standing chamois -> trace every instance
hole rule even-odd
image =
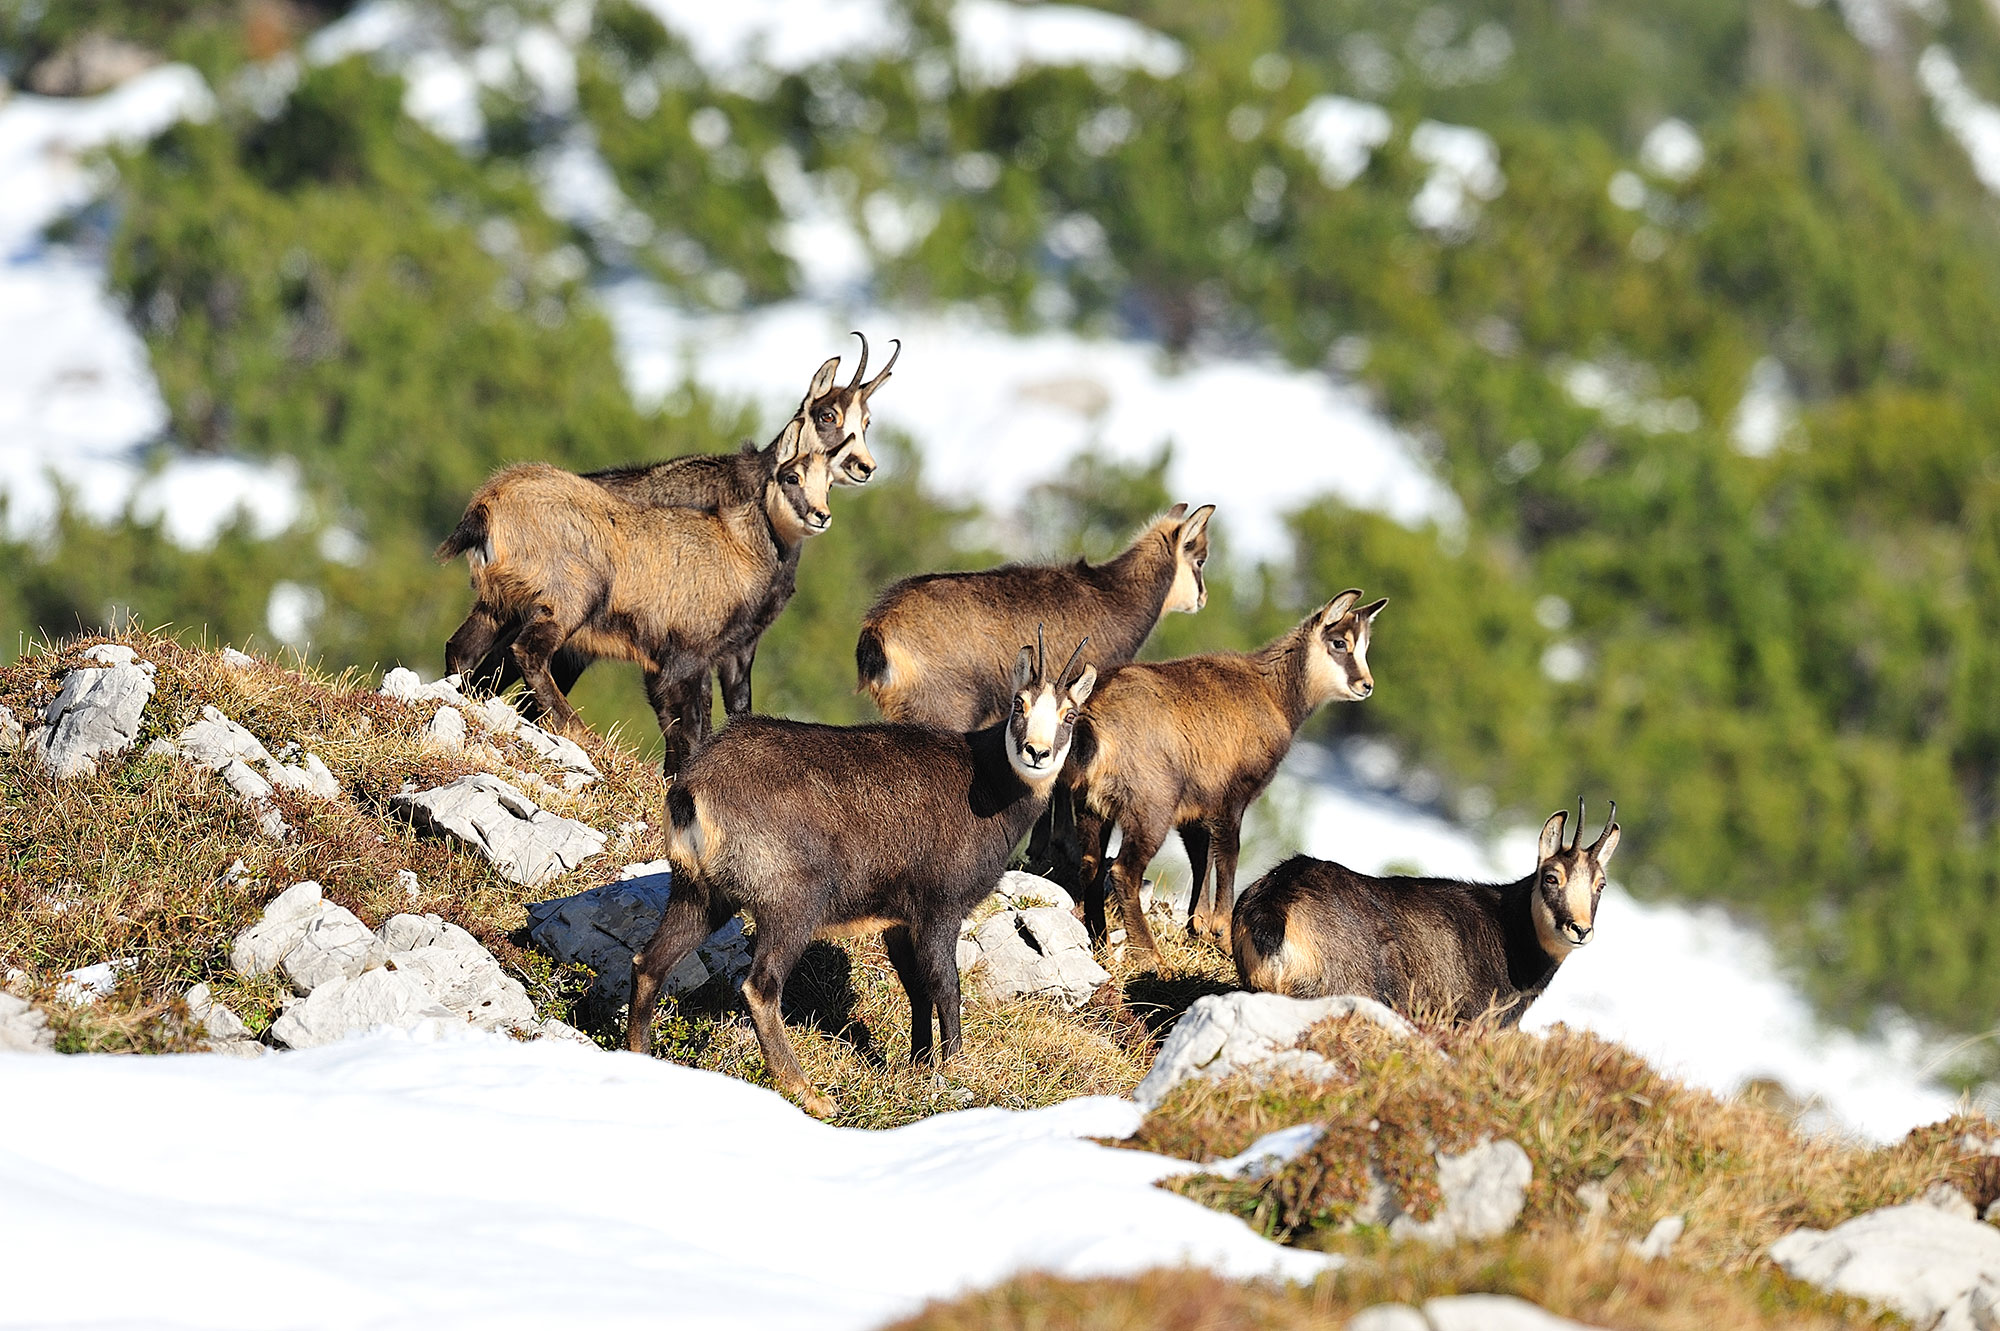
[[[767,453],[775,441],[762,451],[749,444],[735,454],[698,454],[584,473],[584,477],[636,506],[722,508],[750,501],[759,493],[769,469]],[[862,350],[852,381],[842,386],[836,380],[841,358],[832,356],[818,368],[792,419],[802,424],[807,445],[831,456],[834,484],[860,486],[870,479],[878,467],[865,438],[871,419],[869,399],[890,377],[900,353],[900,342],[894,339],[891,360],[873,380],[864,381],[868,360],[867,338],[857,331]],[[801,544],[791,545],[763,606],[713,664],[721,685],[726,714],[734,719],[752,709],[751,673],[759,640],[794,595]],[[666,771],[675,772],[688,752],[707,737],[713,712],[709,671],[675,688],[669,709],[676,718],[667,745]],[[515,626],[496,640],[470,672],[471,681],[497,693],[520,678],[510,649]],[[549,663],[558,690],[567,696],[594,658],[576,644],[566,644]]]
[[[1553,813],[1541,831],[1536,872],[1513,883],[1499,885],[1420,877],[1374,877],[1316,858],[1296,855],[1251,884],[1236,907],[1233,934],[1235,960],[1243,986],[1302,998],[1352,994],[1372,997],[1409,1016],[1448,1017],[1462,1023],[1493,1011],[1504,1026],[1515,1026],[1570,953],[1590,940],[1607,866],[1619,842],[1615,802],[1596,842],[1582,847],[1583,807],[1580,799],[1574,840],[1563,846],[1566,811]]]
[[[829,528],[830,457],[805,446],[802,425],[795,418],[771,447],[757,454],[764,475],[753,496],[719,508],[641,507],[579,476],[541,463],[503,469],[474,495],[458,527],[437,549],[440,561],[468,555],[476,604],[446,648],[447,670],[462,673],[479,662],[511,631],[510,654],[541,712],[561,726],[582,724],[548,670],[553,655],[568,643],[593,656],[636,661],[645,672],[646,687],[668,743],[670,770],[674,769],[681,690],[698,681],[722,652],[736,649],[770,597],[771,586],[803,540]]]
[[[742,907],[756,921],[754,960],[743,990],[766,1063],[779,1086],[816,1115],[829,1116],[835,1107],[810,1087],[784,1032],[779,1005],[785,981],[812,938],[879,931],[911,1004],[913,1062],[930,1060],[934,1013],[945,1059],[961,1046],[956,945],[963,920],[993,889],[1013,848],[1043,810],[1065,760],[1080,707],[1090,695],[1097,673],[1088,666],[1065,688],[1075,657],[1052,677],[1039,646],[1020,648],[1011,674],[1012,702],[1004,720],[965,734],[895,723],[839,727],[757,716],[736,720],[697,755],[666,797],[674,889],[657,931],[635,963],[627,1048],[646,1053],[662,980],[700,941]]]
[[[1163,615],[1171,611],[1195,612],[1206,603],[1203,569],[1208,553],[1207,524],[1215,509],[1207,505],[1189,515],[1183,503],[1148,525],[1125,551],[1101,565],[1009,565],[978,572],[919,575],[891,585],[866,614],[855,650],[859,681],[888,720],[965,731],[989,724],[1006,714],[1011,653],[1042,625],[1056,641],[1090,640],[1083,660],[1103,671],[1132,659]]]
[[[1366,658],[1374,619],[1388,600],[1357,607],[1361,591],[1348,589],[1282,636],[1255,652],[1206,654],[1162,662],[1128,664],[1106,674],[1081,722],[1063,783],[1075,800],[1079,860],[1076,877],[1084,896],[1086,922],[1095,938],[1104,936],[1105,877],[1116,885],[1131,946],[1141,955],[1156,956],[1156,944],[1138,899],[1144,871],[1170,831],[1178,829],[1193,867],[1189,930],[1219,939],[1229,928],[1242,815],[1271,780],[1304,720],[1328,700],[1360,701],[1374,689]],[[1122,846],[1107,875],[1101,868],[1110,825],[1121,830]],[[1212,847],[1214,875],[1213,906],[1203,899]]]

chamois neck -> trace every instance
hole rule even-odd
[[[1295,627],[1252,655],[1271,681],[1276,699],[1286,714],[1294,734],[1328,698],[1316,685],[1310,663],[1310,633],[1313,625],[1309,622]]]
[[[1564,957],[1550,954],[1541,938],[1533,916],[1535,893],[1540,870],[1500,888],[1499,908],[1510,982],[1518,989],[1532,995],[1545,988]]]
[[[1006,720],[1001,721],[965,735],[971,754],[974,780],[969,795],[974,813],[982,819],[993,820],[1007,835],[1010,847],[1026,834],[1047,807],[1060,771],[1052,771],[1044,782],[1032,784],[1023,779],[1006,756]]]
[[[1166,599],[1171,593],[1177,570],[1176,558],[1171,542],[1165,539],[1156,524],[1143,533],[1132,544],[1111,559],[1094,566],[1083,563],[1080,569],[1090,581],[1108,593],[1128,592],[1138,599],[1138,593],[1150,593],[1153,615],[1143,626],[1143,632],[1149,633],[1162,614]]]

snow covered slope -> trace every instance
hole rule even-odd
[[[1160,1157],[1098,1146],[1080,1138],[1129,1134],[1140,1116],[1128,1101],[1091,1098],[1037,1111],[967,1110],[885,1133],[825,1127],[772,1093],[724,1076],[552,1041],[524,1044],[493,1037],[430,1045],[382,1036],[254,1062],[207,1055],[148,1058],[0,1056],[0,1244],[9,1273],[0,1326],[293,1327],[504,1327],[867,1328],[910,1312],[927,1300],[1033,1268],[1077,1275],[1121,1273],[1189,1260],[1235,1275],[1311,1276],[1327,1259],[1269,1244],[1238,1221],[1151,1186],[1176,1166]]]

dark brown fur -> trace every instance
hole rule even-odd
[[[743,907],[756,923],[754,962],[744,990],[767,1065],[778,1082],[816,1113],[832,1113],[832,1106],[810,1089],[783,1030],[778,1004],[786,978],[813,937],[879,929],[912,1006],[912,1061],[930,1060],[934,1014],[946,1059],[960,1048],[959,987],[955,948],[962,920],[992,891],[1012,850],[1045,807],[1095,673],[1087,669],[1068,690],[1050,678],[1034,649],[1022,648],[1012,678],[1018,703],[1006,720],[967,734],[890,723],[845,728],[758,716],[735,721],[695,758],[667,798],[674,890],[657,932],[635,963],[628,1049],[646,1053],[661,982],[702,938]]]
[[[856,651],[859,682],[889,720],[958,731],[997,721],[1009,704],[1008,681],[1014,648],[1044,625],[1050,641],[1088,641],[1081,660],[1103,671],[1132,659],[1164,613],[1174,609],[1197,610],[1206,599],[1201,569],[1208,552],[1207,524],[1212,505],[1187,515],[1186,505],[1178,505],[1150,524],[1123,553],[1101,565],[1008,565],[986,571],[922,575],[898,582],[885,591],[865,616]]]
[[[1301,998],[1355,994],[1373,998],[1409,1015],[1467,1022],[1490,1011],[1512,1027],[1546,987],[1564,958],[1593,933],[1596,903],[1619,835],[1613,804],[1611,820],[1592,846],[1561,845],[1566,812],[1557,812],[1545,826],[1535,873],[1510,884],[1488,884],[1427,877],[1375,877],[1307,856],[1294,856],[1253,883],[1236,906],[1232,941],[1239,977],[1245,986]]]
[[[1193,868],[1190,928],[1213,936],[1227,932],[1243,813],[1269,783],[1303,722],[1326,700],[1365,698],[1374,687],[1365,662],[1372,622],[1387,600],[1356,608],[1360,592],[1348,591],[1257,652],[1206,654],[1172,661],[1128,664],[1106,674],[1084,714],[1063,780],[1076,802],[1077,862],[1071,879],[1082,888],[1087,921],[1095,937],[1104,934],[1105,876],[1115,884],[1132,948],[1151,955],[1157,947],[1138,901],[1143,873],[1169,832],[1179,829]],[[1102,867],[1104,843],[1113,824],[1122,832],[1123,845],[1107,876]],[[1203,901],[1211,850],[1214,868],[1213,906]]]

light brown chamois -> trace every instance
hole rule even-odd
[[[829,528],[830,456],[803,446],[803,426],[795,419],[763,457],[767,474],[753,497],[716,509],[636,506],[580,476],[538,462],[506,468],[474,495],[458,527],[437,550],[440,561],[467,555],[477,604],[447,647],[447,668],[457,673],[480,661],[511,625],[513,659],[541,712],[563,727],[582,724],[550,674],[549,661],[567,643],[595,657],[636,661],[645,673],[647,692],[671,747],[680,687],[700,678],[723,648],[740,637],[766,603],[773,582],[801,541]]]
[[[1162,662],[1127,664],[1104,675],[1082,719],[1063,782],[1076,803],[1077,875],[1092,936],[1104,935],[1105,877],[1115,884],[1131,946],[1139,955],[1156,954],[1156,943],[1138,901],[1144,872],[1169,832],[1178,828],[1192,866],[1189,930],[1219,939],[1228,932],[1243,813],[1270,782],[1304,720],[1329,700],[1360,701],[1374,690],[1366,659],[1374,620],[1388,600],[1357,607],[1361,591],[1345,591],[1286,633],[1255,652],[1206,654]],[[1117,826],[1123,845],[1107,874],[1101,864],[1109,827]],[[1213,850],[1213,897],[1203,896]]]
[[[1236,907],[1232,946],[1243,986],[1302,998],[1354,994],[1372,997],[1408,1015],[1466,1022],[1492,1011],[1504,1026],[1516,1025],[1570,953],[1593,937],[1597,905],[1620,834],[1615,803],[1597,840],[1583,847],[1584,815],[1580,799],[1573,841],[1563,845],[1566,810],[1553,813],[1542,829],[1534,873],[1510,884],[1487,884],[1426,877],[1374,877],[1331,862],[1296,855],[1249,886]]]
[[[1052,675],[1039,648],[1020,647],[1010,678],[1012,700],[1003,721],[963,734],[896,723],[841,727],[755,716],[733,722],[697,755],[666,797],[674,888],[656,933],[635,963],[627,1048],[646,1053],[662,981],[707,934],[743,908],[755,921],[754,959],[743,990],[767,1067],[780,1087],[816,1115],[830,1115],[835,1107],[808,1084],[783,1028],[779,1004],[786,979],[813,938],[883,931],[885,947],[911,1002],[913,1063],[931,1058],[933,1015],[946,1059],[960,1047],[960,992],[955,948],[964,918],[992,892],[1012,850],[1045,807],[1070,745],[1076,718],[1096,679],[1090,666],[1065,686],[1076,657]]]
[[[698,454],[586,473],[584,478],[640,506],[718,508],[744,503],[757,496],[771,467],[768,451],[777,441],[761,450],[749,445],[733,454]],[[868,340],[857,331],[862,353],[850,383],[837,383],[840,357],[831,357],[817,369],[792,419],[801,423],[808,445],[831,456],[834,485],[865,485],[877,468],[865,436],[871,420],[869,399],[890,377],[900,353],[900,342],[892,339],[892,359],[873,380],[864,380],[868,362]],[[795,591],[800,544],[791,545],[765,603],[734,642],[724,644],[713,667],[722,687],[725,710],[732,719],[752,709],[751,672],[760,638],[785,607]],[[667,743],[666,771],[677,771],[689,750],[707,738],[713,711],[709,672],[678,687],[669,706],[675,718]],[[510,648],[517,626],[508,627],[467,675],[471,682],[497,693],[520,679]],[[594,658],[572,643],[551,659],[550,674],[565,697]]]
[[[860,683],[888,720],[963,731],[1000,718],[1009,704],[1008,682],[1014,648],[1044,626],[1051,641],[1090,640],[1083,659],[1101,672],[1132,659],[1165,613],[1198,611],[1206,602],[1203,567],[1208,554],[1207,525],[1215,509],[1206,505],[1190,515],[1184,503],[1147,525],[1125,551],[1103,564],[1009,565],[977,572],[932,574],[903,579],[886,590],[865,616],[855,652]]]

